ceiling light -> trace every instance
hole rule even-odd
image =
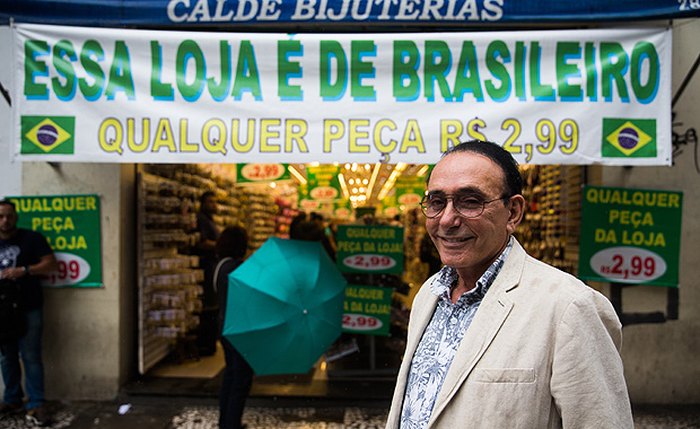
[[[382,164],[380,163],[375,163],[374,167],[368,186],[366,196],[367,194],[367,198],[370,198],[372,193],[373,188],[380,170]]]
[[[341,187],[341,189],[345,198],[348,198],[349,196],[348,190],[345,181],[344,175],[342,173],[338,175],[338,179]],[[351,179],[350,179],[351,181],[353,180]]]
[[[288,171],[298,180],[301,185],[305,185],[307,182],[307,180],[294,166],[290,165],[288,167]]]
[[[408,166],[406,163],[399,162],[396,167],[393,171],[380,190],[377,197],[378,200],[383,200],[389,192],[393,187],[396,181],[401,174]]]

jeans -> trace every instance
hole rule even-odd
[[[24,395],[21,382],[21,375],[20,356],[24,367],[25,375],[25,386],[28,397],[27,409],[32,409],[44,404],[44,372],[41,352],[43,320],[42,310],[38,308],[26,312],[27,332],[17,341],[5,343],[0,346],[0,361],[5,388],[3,402],[10,404],[22,404]]]

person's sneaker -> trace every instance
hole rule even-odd
[[[30,422],[35,425],[42,426],[46,426],[52,423],[52,416],[48,411],[45,405],[41,405],[27,411],[26,415],[26,419]]]
[[[3,403],[0,403],[0,418],[13,415],[19,414],[24,412],[24,407],[20,404]]]

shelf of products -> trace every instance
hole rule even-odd
[[[203,272],[199,268],[198,258],[187,253],[198,239],[198,234],[191,229],[196,219],[192,201],[197,191],[169,178],[167,169],[163,176],[141,171],[138,176],[138,213],[137,217],[139,305],[139,368],[142,374],[169,353],[177,339],[196,327],[199,322],[197,312],[201,307],[200,295]]]
[[[215,192],[219,210],[214,216],[214,221],[221,230],[230,225],[242,225],[249,234],[249,251],[257,249],[271,236],[278,232],[277,217],[282,210],[273,194],[264,186],[248,186],[238,185],[220,169],[200,164],[160,164],[142,166],[138,176],[138,215],[137,220],[139,304],[139,370],[143,374],[177,348],[178,344],[196,332],[203,309],[204,276],[195,248],[200,238],[196,228],[196,214],[199,209],[201,195],[207,191]]]
[[[276,230],[276,222],[275,218],[279,210],[274,197],[270,193],[265,193],[261,190],[241,187],[239,192],[241,203],[245,208],[246,212],[245,220],[243,224],[248,231],[249,247],[251,251],[260,247],[269,237],[274,235]]]
[[[575,275],[577,270],[582,186],[584,182],[584,167],[576,166],[548,165],[544,166],[524,165],[521,169],[525,183],[523,193],[528,204],[523,222],[518,228],[515,235],[521,242],[529,254],[565,271]]]
[[[301,211],[292,207],[290,202],[278,198],[276,201],[277,206],[279,207],[278,212],[275,217],[275,235],[281,238],[289,238],[290,226],[293,219],[301,213]]]

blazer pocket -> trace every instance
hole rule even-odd
[[[535,370],[532,368],[484,368],[478,369],[478,368],[473,371],[471,378],[473,382],[488,383],[535,383]]]

